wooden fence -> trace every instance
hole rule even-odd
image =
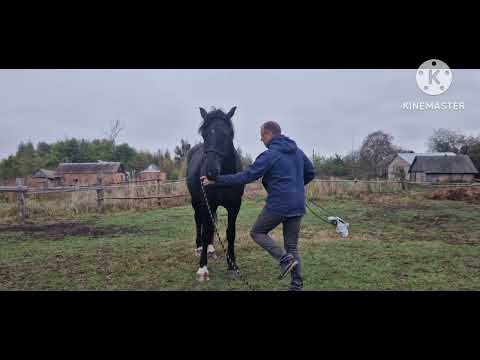
[[[149,206],[155,205],[161,206],[164,199],[182,198],[187,200],[190,196],[186,188],[185,179],[174,181],[146,180],[104,185],[101,178],[98,178],[97,184],[92,186],[81,186],[59,187],[45,189],[35,188],[25,186],[22,179],[17,179],[17,186],[0,186],[0,193],[14,193],[16,200],[16,211],[18,218],[22,221],[29,217],[29,208],[26,199],[35,199],[39,200],[49,197],[56,201],[64,199],[63,195],[70,193],[86,194],[86,192],[95,193],[95,197],[87,196],[91,204],[90,210],[100,213],[104,212],[105,206],[105,201],[118,201],[130,204],[137,202],[146,202],[151,201]],[[328,180],[314,179],[307,188],[307,196],[314,197],[321,195],[329,195],[336,196],[345,195],[350,196],[364,193],[371,194],[389,194],[422,189],[430,189],[454,187],[480,187],[480,183],[465,183],[445,184],[423,183],[403,181],[375,180]],[[258,199],[266,194],[259,181],[246,186],[246,197]]]
[[[115,184],[103,185],[100,177],[97,184],[92,186],[80,186],[56,187],[45,189],[35,188],[24,186],[23,179],[19,178],[17,181],[17,186],[0,186],[0,193],[13,193],[16,195],[17,213],[18,217],[22,222],[29,217],[29,209],[27,205],[27,199],[40,199],[46,196],[54,196],[59,195],[54,199],[60,201],[63,197],[61,196],[70,193],[78,193],[95,192],[96,212],[100,213],[104,211],[105,203],[106,200],[124,200],[128,201],[149,200],[156,200],[157,205],[161,205],[163,199],[186,198],[191,196],[186,190],[186,186],[182,186],[182,193],[175,193],[175,189],[171,189],[177,184],[186,185],[185,180],[170,181],[150,180]],[[148,187],[148,196],[126,195],[109,196],[105,194],[119,189],[123,194],[130,193],[138,187]],[[165,191],[165,188],[170,188]]]

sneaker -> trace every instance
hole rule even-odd
[[[280,269],[281,273],[279,277],[280,280],[286,277],[295,267],[298,263],[298,262],[291,254],[287,254],[284,258],[280,263]]]

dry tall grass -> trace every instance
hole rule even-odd
[[[176,206],[188,203],[190,199],[189,195],[185,196],[163,199],[133,199],[136,198],[163,196],[174,196],[188,193],[186,182],[159,183],[153,182],[146,182],[144,183],[134,183],[122,185],[108,186],[104,187],[104,193],[103,212],[115,212],[133,210],[145,210],[157,207],[165,207]],[[27,195],[27,203],[28,213],[30,218],[50,218],[73,217],[80,214],[97,213],[97,193],[95,189],[69,192],[32,193]],[[0,205],[0,219],[17,217],[17,209],[15,201],[3,201]]]
[[[334,196],[338,198],[358,198],[366,194],[381,194],[398,193],[402,191],[402,187],[401,183],[395,182],[389,182],[381,181],[377,182],[373,181],[331,181],[313,180],[307,187],[307,197],[316,199],[318,198]]]

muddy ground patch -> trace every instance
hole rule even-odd
[[[480,204],[480,188],[456,188],[454,189],[444,189],[433,192],[425,195],[426,199],[439,200],[444,200],[463,201],[476,204]]]
[[[85,236],[93,238],[98,237],[112,237],[131,234],[140,234],[144,235],[153,232],[150,230],[145,230],[139,227],[133,226],[106,226],[98,227],[92,224],[88,224],[75,222],[67,222],[65,223],[39,224],[17,224],[13,225],[9,224],[0,224],[0,232],[18,233],[29,238],[40,239],[61,240],[68,236]]]

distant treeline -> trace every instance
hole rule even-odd
[[[128,171],[141,171],[151,164],[159,166],[167,175],[167,179],[177,179],[185,176],[186,168],[186,156],[191,147],[189,142],[182,138],[171,155],[169,150],[153,152],[137,150],[126,143],[116,145],[114,139],[96,139],[91,141],[83,139],[72,138],[51,143],[41,142],[35,146],[31,142],[21,143],[18,147],[16,154],[10,156],[0,162],[0,180],[12,179],[30,175],[39,169],[54,170],[61,162],[96,162],[97,160],[121,162]],[[409,150],[393,144],[393,136],[380,130],[366,136],[360,148],[351,152],[344,156],[337,154],[330,156],[324,156],[312,153],[311,157],[315,167],[317,177],[339,177],[365,179],[386,176],[387,160],[399,152]],[[435,152],[451,152],[469,155],[476,167],[480,170],[480,136],[475,137],[463,135],[447,129],[436,129],[427,141],[428,151]],[[241,148],[237,148],[241,156],[244,167],[252,163],[253,159],[248,153],[244,154]]]
[[[70,138],[50,144],[40,141],[36,146],[30,142],[20,143],[15,154],[8,157],[0,162],[0,180],[12,179],[31,175],[39,169],[55,170],[60,163],[96,162],[100,160],[121,162],[129,172],[136,171],[141,171],[151,164],[159,166],[167,175],[167,179],[177,179],[185,176],[186,168],[186,156],[191,147],[187,140],[181,139],[180,144],[175,147],[172,155],[169,150],[153,152],[147,151],[140,151],[125,143],[118,145],[112,140],[106,139],[96,139],[91,141],[83,139]],[[245,165],[249,165],[252,161],[251,156],[243,153],[241,149],[237,148]]]

